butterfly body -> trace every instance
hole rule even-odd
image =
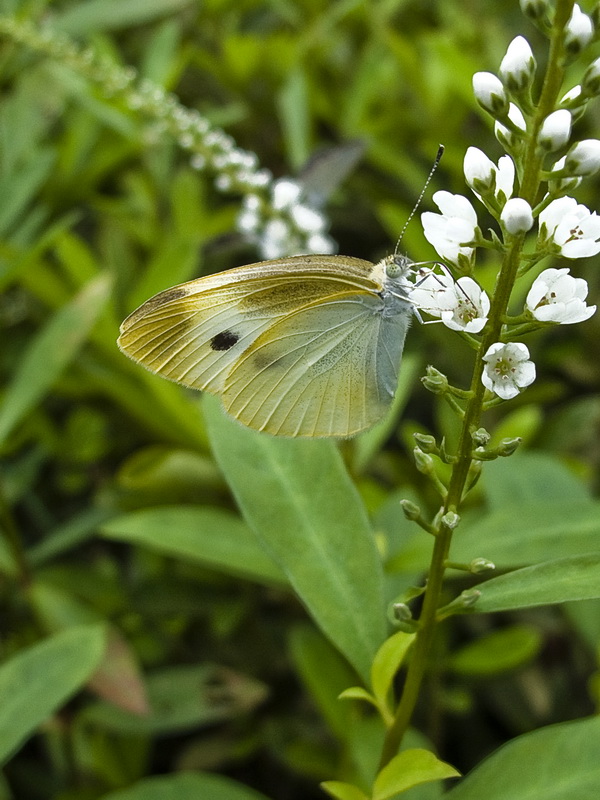
[[[120,349],[149,370],[187,386],[219,395],[227,412],[247,426],[275,435],[314,437],[348,437],[371,426],[384,415],[394,396],[405,336],[414,308],[408,296],[412,285],[406,279],[412,262],[396,255],[375,264],[346,256],[322,255],[289,257],[242,267],[191,281],[156,295],[131,314],[121,326]]]

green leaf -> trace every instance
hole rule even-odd
[[[105,648],[105,629],[98,625],[86,625],[69,629],[22,651],[0,667],[0,751],[0,763],[4,763],[35,731],[44,721],[58,709],[88,681],[100,662]]]
[[[377,707],[377,702],[374,697],[364,687],[356,686],[347,688],[339,694],[339,699],[352,699],[365,701]]]
[[[598,744],[600,740],[600,717],[596,717],[554,725],[520,736],[501,747],[473,770],[451,791],[444,795],[445,800],[537,800],[597,800],[600,783],[600,760],[598,756]]]
[[[452,766],[438,759],[432,752],[422,749],[410,749],[400,753],[391,760],[382,770],[377,777],[374,785],[373,800],[385,800],[418,784],[454,777],[459,777],[460,773]]]
[[[42,398],[66,366],[71,361],[86,338],[108,299],[111,283],[108,275],[102,275],[92,281],[69,303],[60,309],[37,335],[27,349],[17,370],[3,397],[0,407],[0,442],[5,439],[14,427]]]
[[[192,773],[181,773],[163,777],[153,777],[139,782],[133,786],[126,789],[116,791],[102,796],[102,800],[200,800],[204,798],[208,800],[269,800],[266,796],[231,779],[222,776],[205,773],[196,772]]]
[[[349,477],[335,444],[324,440],[296,440],[272,437],[243,427],[225,415],[217,398],[204,396],[203,403],[210,439],[216,458],[249,524],[287,576],[291,584],[318,625],[355,667],[364,679],[368,676],[371,662],[385,635],[386,626],[381,563],[363,504]]]
[[[589,554],[550,561],[524,568],[493,578],[478,586],[481,596],[474,607],[476,611],[484,612],[499,611],[595,598],[600,597],[600,553]]]
[[[294,169],[298,170],[308,157],[309,153],[310,127],[311,114],[309,113],[308,98],[308,90],[305,72],[300,68],[296,68],[289,72],[287,80],[278,98],[279,109],[287,152],[287,159]]]
[[[105,30],[112,30],[140,25],[162,16],[172,15],[186,6],[191,4],[192,0],[127,0],[126,4],[118,0],[87,0],[69,7],[64,13],[56,15],[53,22],[56,26],[72,35],[89,34],[93,32]]]
[[[494,675],[521,666],[533,658],[539,651],[542,639],[540,632],[534,627],[527,625],[512,625],[504,629],[492,632],[463,647],[457,652],[453,653],[449,661],[449,666],[453,671],[462,675],[475,676]]]
[[[328,781],[320,784],[321,788],[336,800],[369,800],[368,796],[356,786],[350,784],[337,781]]]
[[[110,538],[149,548],[163,554],[197,562],[213,567],[228,574],[250,578],[267,584],[287,582],[285,577],[257,541],[255,535],[240,518],[224,510],[206,507],[165,506],[137,511],[113,519],[101,526],[101,533]]]
[[[100,702],[89,707],[81,714],[86,722],[111,730],[129,734],[148,735],[176,733],[208,725],[245,714],[264,700],[266,692],[262,684],[232,670],[206,664],[202,665],[172,667],[148,676],[146,684],[149,705],[151,713],[141,716],[116,707],[111,704]]]
[[[387,639],[378,651],[374,659],[371,670],[371,683],[374,695],[381,710],[387,709],[387,698],[392,682],[406,655],[416,635],[399,631]]]

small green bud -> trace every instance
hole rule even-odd
[[[403,511],[406,518],[413,521],[419,519],[421,515],[421,511],[419,507],[411,501],[407,499],[403,499],[399,501]]]
[[[448,389],[448,380],[446,376],[434,367],[430,365],[426,370],[426,375],[421,380],[426,389],[435,394],[444,394]]]
[[[544,17],[548,13],[549,7],[548,0],[520,0],[521,9],[525,16],[529,17],[531,20],[536,21]]]
[[[402,602],[398,602],[393,604],[393,611],[395,619],[400,622],[405,622],[409,621],[413,619],[411,611],[408,605]]]
[[[418,433],[414,433],[413,436],[421,450],[426,453],[437,453],[438,447],[434,436],[425,434]]]
[[[469,567],[469,571],[475,574],[479,574],[487,571],[495,569],[495,564],[489,560],[481,557],[471,560]]]
[[[513,438],[509,438],[503,439],[497,448],[495,448],[497,455],[501,457],[507,457],[513,454],[518,448],[522,442],[522,437],[515,437]]]
[[[458,604],[460,604],[465,609],[473,607],[477,602],[481,596],[481,592],[478,590],[473,588],[463,591],[457,600]]]
[[[600,58],[596,58],[587,69],[582,80],[582,89],[584,94],[588,96],[594,96],[600,93]]]
[[[423,474],[428,475],[434,474],[435,468],[433,459],[430,455],[423,452],[419,447],[415,447],[413,452],[417,469]]]
[[[460,516],[452,511],[447,511],[441,518],[440,523],[446,528],[450,530],[454,530],[458,525],[460,521]]]
[[[477,447],[486,447],[489,443],[491,439],[491,435],[483,428],[480,428],[472,434],[473,443]]]

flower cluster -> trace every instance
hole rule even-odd
[[[498,230],[485,237],[479,226],[476,208],[466,196],[439,191],[432,197],[440,213],[422,213],[423,232],[444,263],[441,270],[421,270],[410,295],[417,308],[454,330],[470,335],[490,331],[500,339],[486,348],[482,381],[486,388],[502,399],[510,399],[535,380],[535,367],[524,344],[511,340],[518,332],[546,324],[571,324],[587,320],[597,308],[586,304],[588,289],[585,280],[571,276],[569,269],[545,268],[533,280],[520,316],[507,317],[507,307],[494,309],[494,302],[473,277],[478,247],[497,251],[504,263],[497,280],[509,279],[509,290],[517,275],[523,275],[548,257],[561,257],[571,260],[600,254],[600,217],[569,195],[583,179],[600,171],[600,141],[588,139],[569,145],[573,121],[581,116],[588,101],[600,93],[600,59],[596,59],[586,71],[581,84],[571,89],[546,113],[532,101],[537,62],[525,37],[518,36],[510,43],[497,74],[477,72],[472,81],[477,102],[493,118],[496,137],[506,152],[495,163],[477,147],[467,148],[463,166],[466,183],[479,201],[498,222]],[[563,59],[566,64],[585,49],[595,33],[592,21],[576,4],[562,35]],[[524,173],[534,169],[548,187],[540,202],[535,204],[537,188],[526,197],[520,194]],[[522,8],[546,33],[551,27],[547,18],[549,3],[522,0]],[[521,253],[517,268],[508,257],[509,253]],[[535,239],[528,233],[536,227]]]
[[[254,242],[265,259],[296,253],[332,252],[336,245],[327,234],[328,223],[321,210],[313,208],[305,201],[300,203],[301,185],[286,179],[275,182],[269,170],[260,168],[256,154],[237,147],[232,137],[216,127],[198,111],[184,107],[174,95],[150,80],[139,80],[135,68],[118,66],[110,57],[91,48],[80,48],[65,34],[49,28],[39,30],[29,22],[0,16],[0,32],[38,52],[48,55],[97,85],[107,98],[119,97],[127,107],[149,123],[148,133],[151,139],[168,135],[189,155],[192,168],[215,174],[215,187],[221,192],[238,192],[244,195],[243,209],[238,219],[238,229]]]

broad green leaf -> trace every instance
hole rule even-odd
[[[5,439],[14,427],[42,398],[82,345],[103,308],[109,296],[110,280],[107,275],[102,275],[92,281],[69,303],[58,311],[37,335],[24,353],[20,364],[2,399],[0,406],[0,442]]]
[[[215,774],[193,772],[195,773],[181,773],[163,777],[154,777],[143,780],[131,787],[113,792],[102,796],[102,800],[269,800],[266,796],[231,779]]]
[[[99,625],[88,625],[71,628],[22,651],[0,666],[0,763],[4,763],[35,731],[46,720],[86,683],[100,663],[105,647],[105,629]]]
[[[369,800],[368,796],[363,791],[357,787],[347,783],[336,781],[327,781],[320,784],[321,788],[328,794],[336,800]]]
[[[93,32],[105,30],[112,30],[140,25],[162,16],[172,15],[187,5],[191,4],[192,0],[128,0],[124,3],[119,0],[87,0],[71,6],[62,14],[57,14],[53,20],[54,24],[61,29],[73,35],[89,34]]]
[[[216,398],[204,396],[203,403],[210,440],[217,460],[249,524],[287,576],[291,584],[316,622],[366,680],[372,660],[385,635],[386,625],[383,592],[382,567],[364,507],[349,477],[335,444],[324,440],[294,440],[272,437],[245,428],[226,416]]]
[[[473,608],[479,612],[500,611],[600,597],[600,553],[589,553],[585,555],[553,560],[521,569],[493,578],[478,586],[481,596]]]
[[[510,458],[501,458],[485,464],[481,483],[491,509],[501,511],[507,508],[524,507],[539,503],[559,504],[566,501],[571,504],[589,502],[592,496],[581,481],[559,460],[543,453],[529,453],[518,453]]]
[[[513,739],[493,753],[472,771],[454,788],[444,796],[445,800],[550,800],[597,800],[600,783],[600,760],[598,754],[600,739],[600,717],[596,717],[549,726]]]
[[[164,554],[208,565],[226,573],[253,579],[265,583],[285,583],[285,577],[257,541],[255,535],[240,518],[229,512],[220,509],[205,507],[175,506],[143,509],[113,519],[101,526],[101,532],[107,537],[146,547]]]
[[[387,709],[387,698],[392,682],[406,655],[416,635],[399,631],[386,640],[377,653],[374,659],[371,670],[371,684],[374,695],[381,709]]]
[[[465,525],[458,528],[454,537],[451,550],[451,560],[469,562],[475,557],[485,557],[492,561],[500,568],[520,566],[597,550],[600,533],[600,503],[593,503],[589,501],[572,503],[565,500],[557,504],[533,503],[528,506],[508,507],[475,520],[465,519]]]
[[[88,707],[82,714],[86,722],[110,730],[129,734],[154,735],[177,733],[237,717],[248,712],[265,699],[266,691],[262,684],[232,670],[212,665],[169,667],[147,677],[146,685],[151,712],[146,715],[133,714],[103,702]]]
[[[541,633],[534,627],[527,625],[512,625],[501,630],[494,631],[468,644],[453,654],[449,660],[449,667],[457,673],[464,675],[481,676],[494,675],[521,666],[533,658],[539,651],[542,641]]]
[[[382,770],[376,778],[373,794],[373,800],[386,800],[419,784],[454,777],[459,777],[460,773],[452,766],[438,759],[432,752],[422,749],[411,749],[403,751],[393,758]]]

